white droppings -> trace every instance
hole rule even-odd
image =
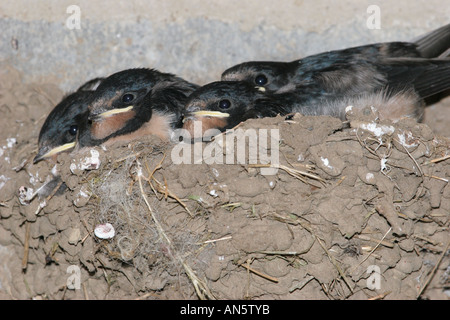
[[[299,162],[301,162],[305,160],[305,159],[303,154],[299,154],[297,160]]]
[[[28,205],[34,197],[35,196],[34,189],[32,188],[28,188],[24,186],[20,186],[18,192],[19,194],[18,199],[19,197],[19,202],[23,205]]]
[[[391,135],[395,130],[396,129],[392,126],[384,125],[379,125],[375,123],[362,123],[359,128],[369,131],[373,134],[378,137],[382,137],[384,135]]]
[[[408,132],[398,133],[397,136],[398,138],[400,143],[405,147],[408,148],[412,148],[418,146],[418,142],[417,139],[415,139],[410,131],[406,131]]]
[[[82,190],[84,189],[80,189],[79,193],[78,195],[82,197],[87,198],[91,196],[87,193]]]
[[[0,156],[3,156],[5,152],[5,150],[13,148],[13,147],[16,143],[16,138],[7,138],[6,141],[6,145],[2,146],[0,149]],[[5,156],[4,160],[9,163],[10,163],[10,158],[9,156]]]
[[[326,158],[321,157],[322,163],[327,167],[331,169],[333,169],[333,167],[329,164],[329,160]]]
[[[104,223],[106,224],[101,224],[96,226],[94,230],[94,233],[97,238],[102,239],[110,239],[114,237],[115,235],[115,230],[113,226],[109,223]]]
[[[275,186],[275,182],[274,181],[270,181],[269,184],[269,186],[272,190]]]
[[[57,175],[58,177],[58,172],[57,165],[55,165],[51,170],[52,175],[56,177]]]
[[[91,194],[89,190],[84,186],[82,186],[78,193],[76,197],[73,201],[74,205],[78,207],[84,206],[89,200],[91,196]]]
[[[71,172],[74,173],[78,170],[82,171],[87,170],[95,170],[99,168],[101,163],[100,159],[99,158],[99,152],[94,149],[89,150],[91,154],[90,158],[89,156],[84,158],[81,162],[77,164],[75,163],[71,163],[70,168]]]
[[[29,172],[30,180],[29,178],[29,183],[34,186],[38,183],[40,182],[39,172],[35,172],[34,176],[33,174]]]
[[[387,170],[387,165],[386,167],[387,160],[388,159],[383,157],[380,161],[381,169],[382,172],[386,170]]]
[[[345,113],[348,113],[352,111],[353,107],[353,106],[350,105],[345,108]]]
[[[215,191],[214,189],[210,191],[209,194],[214,197],[218,197],[218,195],[216,191],[216,189]]]
[[[8,148],[12,148],[16,142],[16,139],[14,138],[7,138],[7,146]]]
[[[366,181],[370,182],[374,180],[375,176],[374,178],[374,174],[369,172],[368,174],[367,172],[365,179],[366,177]]]

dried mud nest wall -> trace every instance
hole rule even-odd
[[[10,70],[10,82],[2,84],[0,102],[5,115],[2,121],[11,138],[2,142],[0,165],[0,252],[1,258],[0,291],[4,297],[18,299],[200,299],[370,299],[442,299],[447,297],[450,271],[448,249],[449,239],[450,185],[449,139],[437,135],[426,125],[409,120],[380,123],[372,110],[350,115],[347,123],[331,117],[304,117],[299,115],[286,119],[281,117],[247,121],[241,125],[241,129],[279,129],[279,165],[274,175],[261,175],[262,166],[249,164],[249,158],[242,164],[199,163],[195,164],[174,164],[172,155],[173,145],[151,137],[126,144],[118,144],[107,149],[99,147],[59,156],[57,162],[41,162],[35,165],[30,161],[36,149],[36,137],[44,117],[62,94],[54,85],[19,87],[20,75]],[[94,235],[95,226],[109,222],[115,229],[114,238],[103,240]],[[79,288],[67,288],[72,266],[79,271]],[[230,147],[217,140],[199,146],[203,149],[215,147],[225,153]],[[373,268],[379,273],[380,278],[374,278]],[[42,193],[42,185],[52,191]]]

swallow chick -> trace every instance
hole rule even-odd
[[[246,82],[240,81],[216,81],[201,87],[191,94],[185,106],[186,114],[182,128],[188,131],[190,137],[197,138],[205,137],[206,132],[211,129],[216,129],[222,131],[235,127],[241,122],[251,118],[273,117],[280,113],[284,113],[283,107],[270,95],[266,95],[264,88],[257,87]],[[202,129],[197,133],[196,126]]]
[[[96,89],[103,79],[97,78],[89,81],[84,84],[74,92],[64,97],[61,102],[57,104],[47,117],[40,131],[38,141],[38,151],[33,160],[33,164],[45,159],[51,158],[62,152],[72,150],[75,146],[78,133],[83,122],[87,120],[88,105],[92,92]]]
[[[368,84],[372,78],[377,80],[382,79],[384,75],[374,68],[375,64],[389,63],[389,59],[432,58],[444,57],[449,54],[450,42],[450,23],[422,36],[412,42],[396,42],[378,43],[320,53],[290,62],[262,61],[253,61],[241,63],[226,70],[222,73],[221,81],[246,81],[254,85],[265,87],[268,92],[283,92],[294,90],[296,85],[314,82],[321,83],[325,86],[335,86],[336,93],[341,93],[365,90],[364,86],[355,86],[360,83]],[[341,79],[345,72],[345,79],[340,84],[336,84],[337,78]]]
[[[144,135],[154,134],[164,140],[170,139],[171,133],[174,128],[181,125],[181,120],[183,116],[184,104],[190,94],[199,86],[169,73],[163,73],[153,69],[139,68],[141,69],[129,69],[118,72],[106,78],[99,86],[96,91],[93,99],[89,105],[89,114],[88,119],[78,139],[80,147],[99,145],[109,145],[117,141],[129,141]]]
[[[199,139],[206,141],[218,132],[233,128],[245,120],[257,118],[281,116],[297,113],[307,116],[327,115],[346,120],[347,111],[367,110],[377,115],[380,120],[387,119],[395,121],[408,117],[419,119],[423,113],[423,100],[412,90],[400,91],[396,92],[384,90],[374,93],[343,97],[325,99],[319,94],[308,93],[302,96],[298,94],[289,93],[275,94],[266,94],[259,89],[244,82],[216,82],[206,85],[192,94],[186,106],[187,115],[183,127],[188,133],[183,139],[187,141],[189,136],[193,142]]]
[[[426,99],[450,89],[450,60],[438,59],[409,58],[411,59],[393,59],[388,64],[374,65],[384,77],[380,79],[373,79],[368,83],[359,84],[370,89],[355,91],[341,91],[332,86],[330,82],[326,85],[321,82],[314,81],[295,86],[294,90],[283,92],[267,92],[265,88],[257,87],[245,81],[228,81],[216,82],[203,86],[191,95],[186,105],[187,116],[183,127],[195,138],[205,135],[206,130],[211,129],[225,130],[234,127],[240,122],[252,118],[268,117],[293,113],[300,113],[304,115],[329,115],[345,120],[347,106],[352,105],[358,108],[373,107],[378,111],[381,119],[388,119],[396,121],[404,117],[410,117],[420,120],[422,115]],[[335,73],[336,80],[333,84],[341,83],[346,81],[347,72]],[[202,130],[196,133],[195,127],[196,121],[200,121]],[[322,73],[316,77],[325,77]]]

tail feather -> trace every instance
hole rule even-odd
[[[378,65],[378,68],[386,74],[387,85],[395,90],[397,87],[401,90],[405,90],[412,87],[421,98],[426,98],[450,89],[450,59],[432,59],[399,58],[395,59],[390,59],[385,61],[385,64]]]
[[[428,98],[437,94],[441,93],[450,89],[450,60],[448,65],[436,69],[429,72],[425,72],[419,77],[413,83],[415,91],[423,98]]]
[[[421,53],[422,57],[427,58],[434,58],[438,57],[448,49],[450,48],[450,24],[446,25],[421,36],[413,42],[417,45],[417,50]]]

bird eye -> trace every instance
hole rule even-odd
[[[258,85],[263,85],[267,84],[268,80],[266,76],[262,74],[255,76],[255,83]]]
[[[130,93],[127,93],[122,96],[122,102],[125,103],[129,103],[134,100],[135,97],[134,94]]]
[[[72,125],[69,129],[69,134],[72,134],[70,135],[75,136],[77,132],[78,128],[78,126],[76,125]]]
[[[224,100],[219,101],[219,108],[222,109],[227,109],[231,107],[231,103],[228,99],[224,99]]]

